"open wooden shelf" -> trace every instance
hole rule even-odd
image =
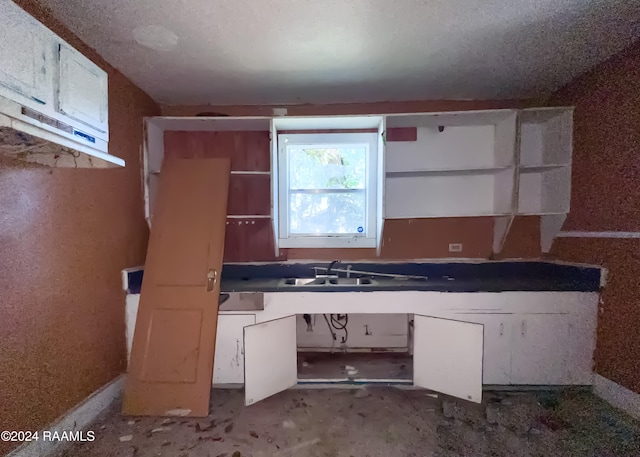
[[[504,170],[513,169],[515,166],[507,166],[503,167],[495,167],[459,169],[439,169],[417,170],[393,171],[386,171],[386,178],[405,177],[429,176],[440,175],[446,175],[459,176],[483,174],[493,174]]]
[[[571,164],[548,164],[546,165],[534,165],[520,166],[518,167],[521,173],[540,172],[567,167],[571,167]]]

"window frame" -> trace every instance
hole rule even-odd
[[[278,144],[278,245],[282,248],[377,248],[377,228],[378,220],[377,216],[378,160],[378,132],[357,132],[319,133],[286,133],[278,134],[277,140]],[[365,225],[363,234],[291,234],[289,223],[289,160],[287,147],[291,145],[308,145],[311,144],[320,146],[327,145],[368,144],[368,152],[366,160],[365,205]]]

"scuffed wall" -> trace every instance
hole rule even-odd
[[[554,94],[549,103],[575,105],[573,169],[571,211],[562,230],[583,231],[623,231],[640,232],[640,41],[631,47],[592,69]],[[608,269],[607,284],[601,296],[596,353],[596,372],[640,394],[640,239],[557,238],[550,254],[557,259],[603,265]]]
[[[126,358],[124,335],[124,293],[121,286],[120,269],[144,263],[148,233],[143,212],[139,153],[142,140],[142,116],[159,115],[159,108],[149,97],[82,43],[34,1],[22,0],[16,2],[109,73],[110,152],[127,160],[126,168],[96,170],[80,169],[50,169],[6,160],[0,163],[0,281],[0,415],[4,430],[39,430],[125,370]],[[0,443],[0,456],[5,454],[18,443]]]

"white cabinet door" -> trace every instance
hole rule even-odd
[[[518,316],[514,327],[512,355],[512,384],[550,385],[592,384],[592,366],[593,346],[595,338],[592,326],[587,322],[571,314],[533,314]]]
[[[294,315],[249,326],[244,328],[245,363],[245,404],[250,405],[284,390],[297,384],[296,317]]]
[[[251,314],[239,314],[235,315],[221,314],[218,318],[214,364],[213,385],[226,384],[239,384],[244,383],[244,344],[243,331],[245,326],[255,324],[255,315]]]
[[[79,52],[64,45],[59,45],[59,73],[58,110],[62,113],[102,132],[108,132],[108,77],[105,72]]]
[[[21,103],[29,105],[51,105],[53,94],[53,63],[54,35],[41,24],[10,0],[0,0],[0,94]]]
[[[475,402],[480,403],[482,399],[483,335],[483,325],[467,322],[424,316],[415,314],[414,319],[414,385]]]
[[[483,383],[483,384],[500,385],[507,385],[511,383],[511,355],[512,345],[511,338],[512,324],[514,320],[513,315],[509,314],[470,314],[458,315],[457,318],[466,321],[484,325]]]

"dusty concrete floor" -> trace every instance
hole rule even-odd
[[[210,417],[199,419],[132,418],[121,416],[117,403],[88,428],[96,433],[97,441],[76,445],[63,451],[59,456],[70,457],[100,456],[109,457],[143,457],[160,456],[183,457],[257,457],[264,456],[357,457],[433,456],[438,457],[469,456],[516,457],[523,456],[640,457],[640,425],[587,392],[580,391],[514,393],[485,393],[482,406],[441,396],[433,398],[424,391],[377,387],[357,390],[289,390],[250,407],[244,407],[242,390],[213,390]]]

